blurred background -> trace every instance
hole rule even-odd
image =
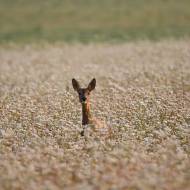
[[[190,36],[190,0],[44,0],[0,0],[0,43],[15,42],[15,43],[46,42],[80,42],[84,43],[95,42],[122,42],[134,40],[144,40],[142,39],[159,40],[165,38],[181,38]]]

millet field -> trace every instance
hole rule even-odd
[[[190,186],[190,40],[163,40],[159,42],[141,41],[118,44],[96,43],[82,44],[61,44],[57,43],[44,45],[0,46],[0,190],[36,190],[85,189],[90,190],[109,189],[115,190],[119,189],[128,190],[188,190]],[[91,95],[91,111],[93,115],[107,123],[113,131],[112,137],[105,139],[94,134],[85,138],[79,134],[82,129],[81,120],[81,107],[76,93],[72,87],[71,81],[73,77],[79,80],[84,88],[94,76],[98,82],[96,88]]]

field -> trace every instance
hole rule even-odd
[[[83,43],[108,41],[111,42],[121,42],[147,39],[156,40],[171,38],[181,38],[190,36],[190,0],[106,0],[45,0],[0,0],[0,24],[1,28],[0,33],[0,43],[2,44],[14,42],[24,44],[33,42],[38,43],[42,43],[47,41],[52,43],[62,41],[72,43],[77,41]]]
[[[62,44],[40,46],[36,45],[28,45],[20,47],[0,47],[0,168],[0,182],[2,190],[15,189],[31,190],[40,189],[116,189],[139,190],[188,190],[190,186],[190,75],[190,40],[165,40],[157,43],[146,41],[117,44],[90,44],[86,45],[76,44]],[[97,80],[97,88],[92,94],[91,100],[92,112],[98,118],[106,121],[111,127],[114,133],[112,137],[106,140],[96,136],[84,138],[80,136],[81,126],[81,106],[71,84],[71,80],[74,76],[85,86],[95,76]]]
[[[190,0],[63,0],[0,0],[0,165],[0,190],[126,190],[190,190],[190,21]],[[87,136],[89,125],[84,136],[79,135],[82,130],[81,119],[81,105],[71,83],[72,78],[76,78],[85,87],[94,76],[97,81],[97,86],[91,97],[92,114],[112,128],[112,134],[108,139],[94,132]]]

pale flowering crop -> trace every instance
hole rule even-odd
[[[47,45],[43,47],[32,45],[21,47],[0,47],[0,179],[1,189],[89,189],[128,189],[132,190],[143,189],[189,190],[190,184],[190,70],[190,41],[180,40],[179,41],[143,42],[123,44],[95,44],[83,45],[79,44],[67,45],[63,44]],[[110,138],[105,139],[87,129],[85,138],[80,135],[82,129],[81,122],[81,106],[78,102],[78,98],[71,85],[71,80],[74,76],[86,87],[85,81],[89,81],[92,77],[96,77],[97,87],[91,96],[91,107],[93,115],[107,123],[112,129],[113,133]]]

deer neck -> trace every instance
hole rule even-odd
[[[82,125],[85,125],[90,124],[91,117],[90,110],[90,105],[88,101],[87,103],[83,104],[82,105]]]

